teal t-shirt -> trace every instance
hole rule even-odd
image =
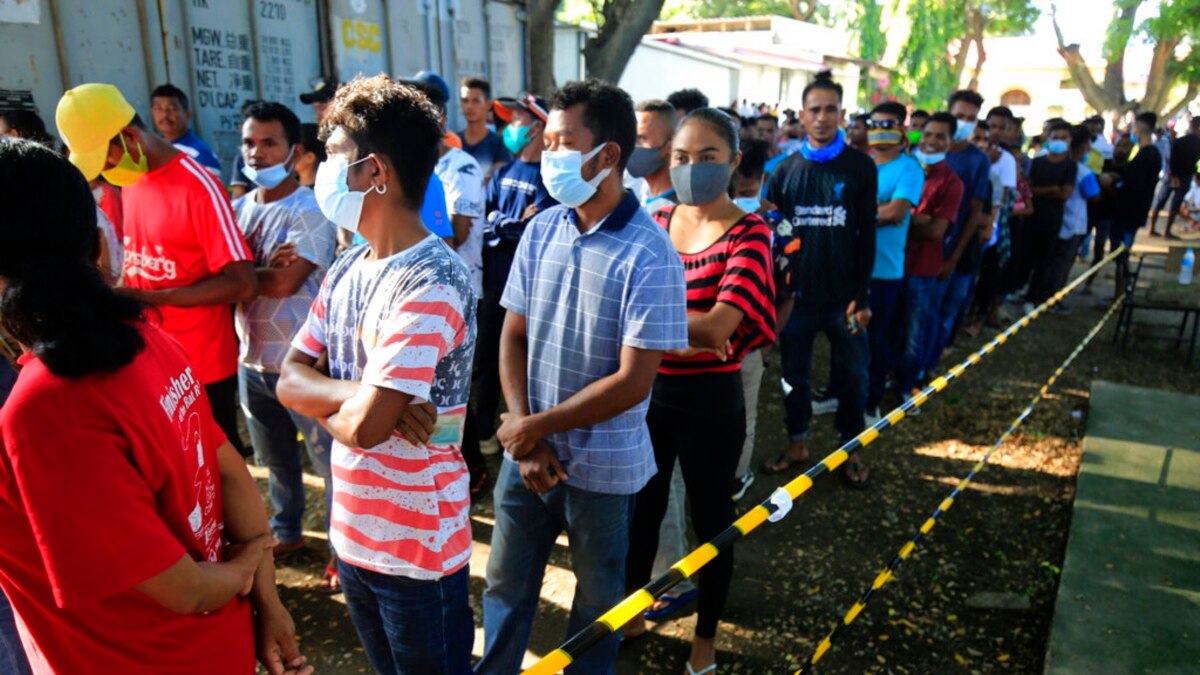
[[[885,203],[897,199],[904,199],[910,202],[914,207],[920,203],[924,184],[924,171],[916,160],[905,154],[901,154],[893,161],[877,166],[878,176],[878,203]],[[903,278],[907,237],[911,216],[911,212],[898,224],[879,225],[877,231],[875,264],[872,278],[880,280],[895,280]]]

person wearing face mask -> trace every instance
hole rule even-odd
[[[244,455],[248,454],[239,434],[236,417],[238,341],[233,329],[232,305],[253,298],[257,292],[257,280],[251,255],[237,224],[223,186],[203,166],[146,127],[116,86],[91,82],[67,91],[57,105],[56,120],[59,131],[70,150],[70,159],[90,181],[101,175],[110,183],[122,188],[124,265],[124,293],[157,308],[151,314],[163,330],[181,343],[194,365],[197,378],[204,385],[216,419],[233,445]]]
[[[1075,190],[1079,164],[1070,158],[1071,126],[1065,122],[1056,122],[1050,129],[1045,145],[1049,154],[1034,159],[1030,179],[1034,202],[1034,213],[1029,222],[1022,246],[1030,266],[1032,274],[1023,309],[1027,313],[1053,295],[1053,254],[1064,219],[1064,206]]]
[[[1116,259],[1115,297],[1125,291],[1125,278],[1128,273],[1129,250],[1132,246],[1138,229],[1145,225],[1147,213],[1154,198],[1155,187],[1163,170],[1163,156],[1155,145],[1154,132],[1158,119],[1154,112],[1143,112],[1136,116],[1131,136],[1134,146],[1129,161],[1121,171],[1119,180],[1115,184],[1116,192],[1116,205],[1110,241],[1113,247],[1125,244],[1126,250]]]
[[[817,333],[824,333],[830,341],[833,369],[831,380],[837,384],[838,405],[834,424],[843,442],[862,432],[867,389],[869,350],[866,332],[872,315],[869,306],[870,281],[876,253],[877,169],[869,157],[847,147],[846,134],[838,128],[842,115],[842,87],[824,72],[804,89],[802,117],[809,135],[799,153],[783,161],[768,182],[767,199],[778,206],[784,220],[777,230],[786,236],[796,235],[801,241],[797,296],[788,324],[779,336],[784,378],[790,390],[785,397],[788,447],[763,465],[763,471],[773,474],[792,472],[810,459],[806,441],[813,410],[810,385],[814,345]],[[866,488],[870,472],[857,453],[851,453],[842,474],[853,487]]]
[[[871,282],[870,301],[873,328],[868,332],[871,356],[866,411],[866,424],[873,424],[878,421],[888,375],[893,369],[900,346],[901,335],[898,312],[903,289],[905,251],[912,210],[920,201],[925,179],[920,163],[903,152],[906,129],[903,123],[907,112],[902,104],[886,101],[873,108],[867,123],[869,143],[878,174],[876,253]]]
[[[340,227],[361,233],[367,243],[347,251],[333,263],[285,360],[277,389],[278,400],[296,413],[318,419],[333,437],[334,496],[329,539],[338,553],[339,582],[368,659],[379,673],[470,673],[474,625],[468,598],[469,563],[472,547],[467,469],[461,451],[475,337],[476,302],[467,265],[442,239],[428,230],[420,217],[421,201],[437,161],[443,135],[438,110],[420,89],[380,76],[356,79],[342,86],[328,106],[322,129],[329,158],[319,169],[315,196],[322,214]]]
[[[543,151],[543,134],[548,114],[548,104],[544,99],[528,94],[518,98],[501,98],[494,105],[495,114],[507,123],[503,135],[504,144],[515,157],[496,171],[487,191],[483,255],[483,290],[475,364],[476,389],[474,410],[475,434],[468,434],[467,443],[476,438],[482,454],[493,455],[501,451],[495,435],[498,408],[502,395],[499,374],[499,350],[505,310],[500,303],[519,241],[529,220],[536,214],[558,204],[546,191],[541,174],[541,159]]]
[[[1089,227],[1094,235],[1091,265],[1097,265],[1104,257],[1108,246],[1116,210],[1116,183],[1121,180],[1121,174],[1128,162],[1133,146],[1132,138],[1127,134],[1122,134],[1113,142],[1111,159],[1105,161],[1104,171],[1099,177],[1101,194],[1088,208]],[[1097,275],[1092,275],[1085,283],[1084,294],[1090,294],[1092,284]]]
[[[243,171],[257,187],[232,203],[235,218],[253,256],[259,289],[256,297],[237,304],[236,325],[240,341],[239,396],[257,463],[269,469],[269,496],[273,507],[272,530],[280,543],[275,555],[283,555],[304,548],[302,520],[305,504],[301,459],[296,439],[298,430],[303,437],[314,471],[326,481],[327,515],[333,494],[329,461],[332,439],[316,420],[290,412],[280,404],[275,393],[281,366],[293,337],[305,319],[336,249],[335,228],[322,214],[311,189],[300,185],[293,172],[296,155],[301,151],[299,119],[290,109],[276,102],[259,102],[249,109],[242,127]],[[269,263],[283,244],[291,244],[297,258],[284,267],[274,267]]]
[[[991,197],[990,159],[970,141],[982,110],[983,98],[972,90],[959,90],[948,98],[949,113],[957,119],[956,133],[945,158],[948,167],[958,175],[964,186],[965,195],[957,216],[945,236],[945,258],[942,272],[939,276],[939,322],[936,334],[931,342],[932,350],[925,364],[925,370],[932,371],[940,362],[944,350],[950,342],[956,324],[968,300],[981,263],[984,240],[980,240],[979,233],[989,227],[988,216],[983,213],[984,205]]]
[[[734,521],[734,503],[722,496],[734,479],[745,436],[745,411],[740,370],[742,357],[775,341],[774,289],[770,263],[771,233],[763,218],[740,208],[726,193],[741,156],[736,126],[727,114],[709,107],[689,113],[681,122],[673,143],[670,172],[681,204],[660,210],[655,216],[683,260],[687,288],[689,349],[667,353],[660,365],[647,418],[658,472],[638,494],[630,531],[631,544],[626,566],[626,590],[630,593],[649,582],[660,524],[666,511],[672,468],[679,460],[697,539],[708,542]],[[686,672],[696,674],[715,671],[715,634],[733,574],[733,551],[725,551],[699,573],[698,619]],[[625,627],[626,637],[645,632],[645,618],[638,616]]]
[[[547,190],[560,204],[530,219],[520,242],[501,304],[508,310],[503,330],[500,369],[508,410],[496,435],[506,451],[494,493],[496,513],[483,598],[484,653],[475,670],[480,675],[510,675],[519,669],[525,654],[546,567],[557,535],[566,529],[577,583],[567,634],[585,628],[625,596],[625,565],[634,498],[655,473],[654,451],[646,423],[651,388],[664,351],[688,348],[688,331],[683,266],[666,233],[641,209],[635,196],[622,188],[622,173],[636,141],[636,120],[630,96],[612,84],[590,80],[565,84],[556,92],[546,125],[542,172]],[[574,674],[613,673],[620,636],[612,635],[576,658],[566,670]]]
[[[677,193],[671,181],[669,156],[671,143],[678,119],[674,106],[663,100],[646,100],[638,103],[635,109],[638,121],[637,140],[626,170],[629,175],[636,179],[643,179],[637,193],[644,209],[652,214],[665,207],[678,203]]]
[[[946,112],[936,112],[928,118],[922,131],[921,142],[912,154],[924,170],[925,179],[920,200],[912,213],[906,245],[904,295],[902,322],[906,338],[895,371],[896,389],[905,400],[913,395],[936,333],[939,307],[938,278],[944,265],[944,235],[958,214],[964,191],[962,181],[946,164],[945,155],[956,132],[958,120]]]

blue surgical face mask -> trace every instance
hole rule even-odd
[[[549,195],[562,204],[571,208],[576,208],[590,200],[596,193],[601,182],[607,178],[611,172],[611,167],[602,170],[590,180],[585,180],[582,176],[582,166],[597,155],[607,143],[598,146],[586,154],[576,150],[547,151],[542,154],[541,170],[543,181]]]
[[[525,126],[510,125],[504,128],[502,140],[509,152],[514,155],[519,155],[532,138],[533,134],[533,128]]]
[[[955,142],[961,142],[968,141],[971,137],[977,125],[977,121],[968,121],[959,119],[957,122],[957,126],[954,138]]]
[[[757,213],[761,206],[761,198],[757,196],[753,196],[749,197],[743,197],[735,198],[734,202],[739,208],[748,213]]]
[[[1132,141],[1134,145],[1138,145],[1138,135],[1135,133],[1131,132],[1130,136]]]
[[[935,153],[927,154],[921,151],[920,148],[914,150],[913,157],[924,166],[930,166],[941,162],[945,159],[946,153]]]
[[[319,165],[313,190],[319,207],[325,217],[339,227],[353,233],[357,232],[363,204],[367,195],[373,191],[386,195],[387,185],[380,188],[373,186],[364,192],[350,191],[348,184],[348,171],[350,167],[366,161],[370,155],[351,163],[340,155],[331,155]]]
[[[1065,154],[1069,149],[1069,142],[1062,140],[1056,139],[1047,141],[1046,146],[1048,153],[1053,154]]]
[[[294,154],[294,145],[285,159],[281,164],[256,169],[247,162],[242,170],[246,177],[256,184],[268,190],[275,188],[285,180],[292,173],[288,166]]]

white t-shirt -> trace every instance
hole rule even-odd
[[[97,205],[97,226],[104,238],[107,246],[108,259],[101,262],[106,263],[113,278],[119,286],[123,276],[124,255],[121,243],[117,238],[115,228],[103,211]]]
[[[1000,184],[1010,190],[1015,190],[1017,185],[1017,166],[1016,161],[1012,154],[1005,150],[1001,150],[997,161],[992,164],[992,171],[996,172],[999,178]]]
[[[482,171],[477,161],[467,152],[451,147],[439,160],[434,170],[444,189],[447,209],[450,216],[465,216],[472,219],[472,225],[467,240],[455,250],[465,262],[471,274],[472,286],[477,297],[482,297],[482,281],[483,277],[482,254],[485,206],[486,200]]]

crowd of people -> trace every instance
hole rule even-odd
[[[1075,261],[1125,243],[1165,204],[1191,228],[1200,216],[1200,117],[1171,144],[1151,112],[1107,139],[1099,116],[1077,124],[1054,118],[1026,143],[1022,120],[965,89],[932,114],[889,101],[848,119],[841,86],[824,73],[804,88],[801,109],[776,116],[765,106],[714,107],[694,88],[636,103],[617,86],[593,80],[565,84],[550,97],[495,98],[486,79],[466,78],[456,92],[466,127],[447,129],[452,92],[441,76],[424,71],[407,80],[378,76],[321,85],[301,98],[318,120],[306,125],[282,102],[252,101],[243,107],[240,152],[227,176],[212,150],[191,129],[188,97],[169,83],[153,90],[150,126],[115,87],[97,82],[69,89],[56,106],[57,147],[34,112],[1,112],[0,180],[9,208],[0,222],[0,311],[7,359],[0,360],[0,620],[0,669],[17,673],[252,672],[256,657],[272,675],[312,671],[297,647],[296,626],[275,590],[274,561],[304,548],[305,462],[323,479],[329,560],[322,585],[341,591],[367,657],[378,673],[517,673],[523,661],[551,552],[565,531],[577,584],[565,632],[572,635],[689,552],[688,522],[701,542],[724,530],[757,475],[795,475],[811,461],[807,438],[815,415],[828,414],[845,442],[935,377],[959,334],[973,336],[1045,301],[1065,284]],[[620,642],[695,601],[698,617],[686,668],[691,675],[716,671],[716,631],[736,573],[728,550],[567,668],[572,673],[613,673]],[[475,620],[468,600],[472,502],[493,486],[495,517],[482,600],[483,657],[472,665]],[[784,420],[757,419],[766,355],[777,349],[783,373]],[[755,430],[782,422],[789,441],[754,470]],[[851,488],[869,488],[871,469],[852,453],[842,475]],[[245,463],[250,456],[268,471],[269,517]],[[812,376],[817,334],[830,342],[829,377]],[[497,476],[484,456],[502,453]]]

